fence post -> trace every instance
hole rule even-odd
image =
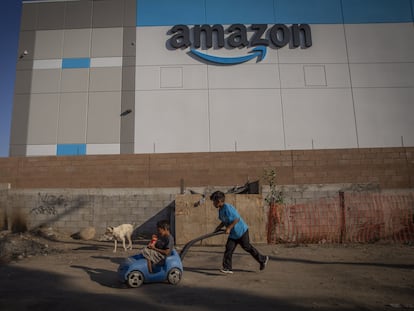
[[[340,229],[340,243],[342,244],[345,237],[345,224],[346,226],[345,219],[345,208],[344,193],[343,191],[339,191],[339,200],[341,216]]]

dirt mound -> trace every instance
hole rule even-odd
[[[11,233],[7,231],[0,233],[0,263],[7,263],[13,260],[23,259],[24,258],[39,255],[46,255],[54,253],[61,252],[61,250],[49,246],[48,240],[41,236],[36,233],[31,233],[27,232],[23,233]]]

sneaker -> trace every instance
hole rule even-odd
[[[266,256],[265,259],[265,261],[260,264],[260,270],[264,270],[269,260],[269,256]]]
[[[225,274],[233,274],[233,271],[229,269],[223,269],[225,268],[222,269],[219,271]]]

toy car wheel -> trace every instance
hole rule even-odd
[[[174,268],[170,270],[168,274],[168,279],[169,283],[175,285],[179,283],[181,279],[182,274],[181,270],[177,268]]]
[[[135,288],[141,286],[144,281],[144,277],[142,273],[139,271],[133,271],[128,274],[127,281],[128,286]]]

